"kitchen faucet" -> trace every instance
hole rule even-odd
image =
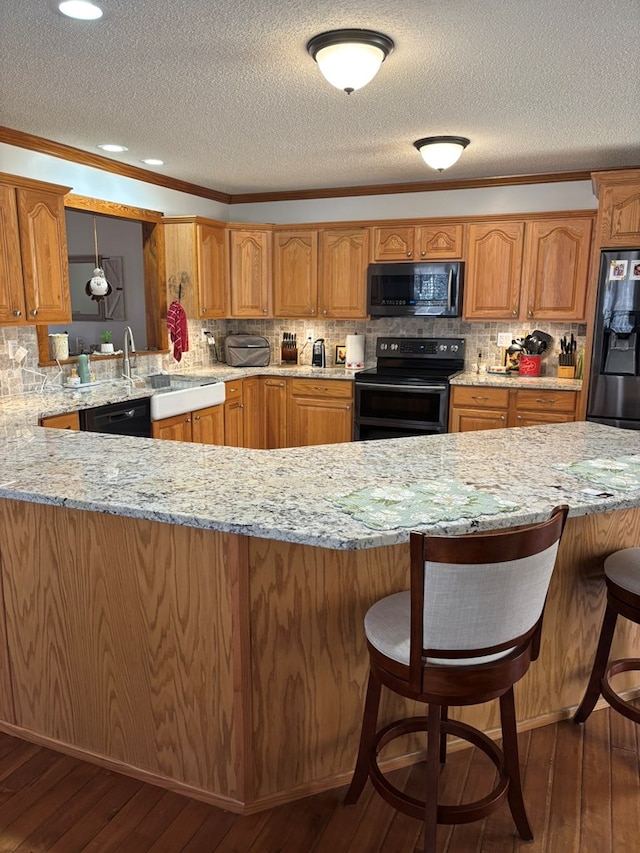
[[[135,345],[132,331],[130,327],[126,325],[124,335],[124,343],[123,350],[124,354],[123,359],[123,374],[126,379],[131,380],[131,369],[129,357],[130,352],[135,353]]]

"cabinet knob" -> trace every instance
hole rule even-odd
[[[194,418],[195,421],[199,421],[200,420],[200,416],[197,416],[197,414]]]
[[[531,309],[530,308],[527,312],[527,316],[530,318],[533,317],[533,310]]]
[[[517,309],[515,309],[511,311],[513,317],[517,317],[518,316],[518,312]]]
[[[327,313],[327,309],[323,309],[322,313],[324,314],[322,315],[326,315]]]
[[[518,420],[522,420],[522,416],[521,415],[517,415],[516,418]]]
[[[311,312],[311,315],[315,314],[315,308],[312,308],[310,314]]]
[[[407,251],[406,256],[410,258],[411,256],[412,258],[412,253],[411,251]]]
[[[426,251],[424,250],[422,250],[420,254],[421,254],[421,257],[425,257],[426,255]]]
[[[267,308],[263,308],[262,311],[263,314],[267,314]]]
[[[187,418],[185,421],[185,423],[191,423],[191,418]]]
[[[501,421],[504,421],[505,419],[505,415],[501,415],[500,418]]]
[[[36,310],[38,309],[33,309],[29,312],[31,316],[37,316],[38,311]]]
[[[206,307],[202,307],[200,312],[201,314],[205,314],[207,309]]]
[[[17,309],[13,311],[13,315],[16,317],[20,317],[22,312],[18,309]]]

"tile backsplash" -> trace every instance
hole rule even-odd
[[[280,365],[280,347],[283,331],[297,334],[299,364],[311,364],[311,343],[304,344],[307,332],[312,332],[314,339],[324,338],[328,367],[334,366],[335,346],[345,344],[346,334],[365,334],[365,357],[367,366],[375,365],[375,342],[378,337],[391,336],[422,337],[463,337],[466,341],[466,365],[481,362],[488,365],[499,363],[501,351],[497,344],[497,333],[504,332],[513,337],[521,337],[537,328],[549,333],[555,339],[543,363],[543,374],[555,376],[557,363],[557,341],[563,336],[575,335],[579,352],[585,346],[586,324],[540,322],[530,327],[518,323],[478,321],[467,322],[457,319],[391,318],[358,321],[326,320],[316,318],[303,320],[265,319],[251,320],[189,321],[189,350],[178,364],[170,354],[136,356],[132,364],[134,372],[140,375],[208,366],[224,360],[224,339],[227,334],[247,333],[265,336],[271,347],[271,364]],[[13,395],[41,389],[45,383],[61,384],[70,367],[39,367],[36,332],[33,326],[0,327],[0,396]],[[92,357],[91,364],[97,379],[117,378],[121,375],[122,359]],[[9,355],[22,347],[28,354],[19,362]],[[216,346],[210,346],[203,330],[211,331]]]

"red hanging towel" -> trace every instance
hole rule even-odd
[[[187,321],[186,313],[179,301],[173,301],[169,307],[167,314],[167,327],[173,347],[173,356],[176,361],[180,362],[183,352],[188,352],[189,348]]]

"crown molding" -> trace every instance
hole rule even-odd
[[[159,186],[230,205],[240,204],[382,195],[429,192],[575,181],[590,181],[593,173],[589,170],[506,176],[461,180],[435,180],[421,182],[307,189],[267,192],[228,194],[152,172],[148,170],[120,163],[114,160],[40,137],[0,126],[0,142],[35,151]],[[607,174],[622,170],[611,169]]]
[[[148,183],[169,189],[228,204],[231,200],[231,195],[159,174],[142,168],[121,163],[106,157],[19,131],[0,126],[0,142],[50,155],[55,157]]]

